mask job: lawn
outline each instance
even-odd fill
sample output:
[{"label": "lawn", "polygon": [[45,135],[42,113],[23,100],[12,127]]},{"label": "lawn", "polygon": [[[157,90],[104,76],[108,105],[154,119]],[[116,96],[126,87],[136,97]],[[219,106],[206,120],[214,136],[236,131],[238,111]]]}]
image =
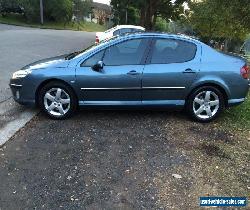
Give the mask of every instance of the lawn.
[{"label": "lawn", "polygon": [[71,22],[64,24],[66,23],[52,22],[46,22],[42,25],[39,23],[31,22],[27,22],[23,16],[21,15],[16,15],[12,14],[10,15],[5,16],[7,17],[2,17],[0,14],[0,23],[8,24],[13,25],[23,26],[39,28],[50,29],[55,29],[62,30],[66,29],[68,30],[87,31],[91,32],[100,31],[105,31],[106,29],[106,27],[102,25],[97,24],[88,22],[82,22],[84,21],[78,22],[74,22],[76,23]]},{"label": "lawn", "polygon": [[226,110],[222,116],[222,125],[226,127],[231,130],[234,129],[236,129],[240,131],[245,131],[249,132],[250,130],[250,92],[248,95],[248,98],[242,105],[230,108],[231,109]]}]

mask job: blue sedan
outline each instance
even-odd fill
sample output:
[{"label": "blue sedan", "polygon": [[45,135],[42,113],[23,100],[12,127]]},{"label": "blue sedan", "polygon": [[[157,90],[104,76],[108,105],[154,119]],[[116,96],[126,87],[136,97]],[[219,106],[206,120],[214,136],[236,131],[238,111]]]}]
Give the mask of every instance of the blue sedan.
[{"label": "blue sedan", "polygon": [[227,107],[240,104],[244,102],[249,89],[249,68],[245,60],[240,57],[224,54],[213,49],[200,41],[181,35],[175,35],[156,33],[137,33],[113,38],[85,50],[67,55],[52,58],[33,63],[14,73],[10,81],[10,85],[15,101],[25,105],[37,105],[50,117],[54,119],[64,119],[72,115],[79,107],[124,108],[134,107],[155,108],[185,108],[193,119],[202,122],[208,122],[216,118]]}]

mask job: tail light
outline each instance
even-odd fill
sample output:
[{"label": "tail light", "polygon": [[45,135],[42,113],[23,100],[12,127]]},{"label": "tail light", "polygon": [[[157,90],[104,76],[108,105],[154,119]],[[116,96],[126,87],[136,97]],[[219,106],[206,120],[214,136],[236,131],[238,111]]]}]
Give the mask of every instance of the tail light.
[{"label": "tail light", "polygon": [[96,41],[94,42],[99,43],[100,42],[99,39],[98,35],[97,37],[96,35]]},{"label": "tail light", "polygon": [[248,65],[244,65],[241,69],[240,72],[243,78],[245,79],[249,79],[250,73],[250,69]]}]

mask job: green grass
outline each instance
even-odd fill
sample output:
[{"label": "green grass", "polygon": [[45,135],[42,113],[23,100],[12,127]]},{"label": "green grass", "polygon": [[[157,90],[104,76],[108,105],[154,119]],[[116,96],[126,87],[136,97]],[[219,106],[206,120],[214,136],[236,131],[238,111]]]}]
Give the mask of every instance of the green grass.
[{"label": "green grass", "polygon": [[225,111],[222,117],[222,124],[225,128],[226,127],[231,130],[234,129],[245,131],[250,131],[250,93],[248,94],[248,98],[242,105],[235,107],[233,107]]},{"label": "green grass", "polygon": [[7,17],[2,17],[0,14],[0,23],[8,24],[13,25],[23,26],[39,28],[48,29],[52,29],[63,30],[67,29],[68,30],[86,31],[90,32],[103,31],[107,30],[105,26],[93,23],[87,22],[74,23],[72,22],[64,24],[65,23],[53,22],[45,22],[42,26],[40,23],[30,22],[26,22],[25,18],[21,15],[16,15],[13,14],[9,15],[5,16]]}]

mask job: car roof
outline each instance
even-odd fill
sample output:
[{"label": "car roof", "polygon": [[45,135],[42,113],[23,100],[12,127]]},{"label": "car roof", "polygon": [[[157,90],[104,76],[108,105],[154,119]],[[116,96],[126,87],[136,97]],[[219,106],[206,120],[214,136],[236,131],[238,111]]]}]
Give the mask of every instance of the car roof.
[{"label": "car roof", "polygon": [[145,30],[145,28],[141,26],[129,25],[117,25],[116,28],[119,29],[126,28],[130,28],[141,29]]},{"label": "car roof", "polygon": [[[96,48],[88,52],[89,53],[91,54],[106,48],[106,47],[111,46],[117,43],[135,38],[155,38],[153,37],[162,38],[168,38],[177,39],[185,41],[189,41],[197,44],[204,45],[206,45],[205,44],[196,39],[193,38],[186,35],[178,34],[171,34],[160,32],[138,32],[134,33],[130,33],[119,36],[115,36],[109,39],[108,39],[104,42],[99,43]],[[82,54],[76,57],[78,60],[82,55]]]},{"label": "car roof", "polygon": [[199,40],[189,36],[182,34],[173,34],[161,32],[136,32],[134,33],[130,33],[119,36],[121,37],[126,38],[147,37],[152,37],[167,38],[178,39],[185,40],[193,42],[203,44]]}]

